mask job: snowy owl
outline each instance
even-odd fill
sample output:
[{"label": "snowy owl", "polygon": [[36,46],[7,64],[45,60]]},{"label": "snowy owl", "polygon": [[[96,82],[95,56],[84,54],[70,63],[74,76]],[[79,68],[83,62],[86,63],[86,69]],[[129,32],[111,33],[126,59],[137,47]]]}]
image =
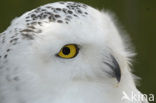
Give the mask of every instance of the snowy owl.
[{"label": "snowy owl", "polygon": [[131,92],[141,94],[134,83],[134,79],[129,66],[130,62],[129,63],[130,57],[134,55],[128,49],[120,34],[121,34],[108,12],[97,10],[85,4],[73,2],[55,2],[57,3],[52,3],[39,7],[24,14],[20,17],[14,19],[9,27],[0,36],[0,103],[144,103],[147,101],[137,100],[131,100]]}]

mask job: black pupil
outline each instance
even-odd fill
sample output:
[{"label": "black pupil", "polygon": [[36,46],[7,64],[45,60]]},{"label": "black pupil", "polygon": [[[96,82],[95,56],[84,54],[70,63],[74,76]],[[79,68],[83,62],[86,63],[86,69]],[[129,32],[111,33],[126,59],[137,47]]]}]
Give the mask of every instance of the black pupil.
[{"label": "black pupil", "polygon": [[70,49],[67,47],[63,47],[62,51],[64,55],[68,55],[70,53]]}]

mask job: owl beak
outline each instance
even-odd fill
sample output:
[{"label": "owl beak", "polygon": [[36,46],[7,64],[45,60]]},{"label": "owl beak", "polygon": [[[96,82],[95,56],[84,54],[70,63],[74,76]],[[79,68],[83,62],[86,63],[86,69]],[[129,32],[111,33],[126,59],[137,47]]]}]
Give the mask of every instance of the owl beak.
[{"label": "owl beak", "polygon": [[119,83],[121,79],[121,70],[119,64],[115,58],[114,56],[110,55],[110,57],[112,61],[111,63],[105,62],[104,62],[107,66],[111,68],[112,72],[108,74],[110,75],[115,78],[116,78],[116,79]]}]

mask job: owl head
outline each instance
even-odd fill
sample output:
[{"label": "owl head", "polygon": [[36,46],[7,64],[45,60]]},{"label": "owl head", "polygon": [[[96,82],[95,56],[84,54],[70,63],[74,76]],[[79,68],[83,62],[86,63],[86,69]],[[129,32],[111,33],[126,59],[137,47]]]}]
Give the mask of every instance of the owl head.
[{"label": "owl head", "polygon": [[[129,92],[132,90],[136,90],[132,74],[131,74],[129,66],[129,62],[130,58],[133,54],[129,49],[125,41],[128,40],[122,36],[124,36],[123,32],[121,32],[109,13],[106,11],[100,11],[91,7],[81,3],[71,2],[58,2],[45,5],[32,10],[13,20],[11,26],[5,31],[0,35],[0,58],[0,98],[2,101],[2,103],[10,103],[11,100],[14,103],[28,103],[56,103],[58,102],[48,102],[53,101],[61,95],[71,88],[75,91],[75,88],[88,87],[85,89],[89,96],[93,94],[97,90],[103,91],[100,96],[99,93],[99,98],[103,96],[107,97],[106,101],[110,101],[110,95],[116,95],[116,97],[114,98],[121,97],[123,91]],[[91,87],[97,87],[92,89],[93,93],[88,92],[87,88]],[[84,89],[80,90],[80,94],[84,95]],[[70,102],[59,101],[58,103],[70,103]],[[99,103],[103,103],[102,99]],[[84,103],[90,103],[88,102],[81,102]],[[116,103],[114,102],[108,102],[111,103]]]}]

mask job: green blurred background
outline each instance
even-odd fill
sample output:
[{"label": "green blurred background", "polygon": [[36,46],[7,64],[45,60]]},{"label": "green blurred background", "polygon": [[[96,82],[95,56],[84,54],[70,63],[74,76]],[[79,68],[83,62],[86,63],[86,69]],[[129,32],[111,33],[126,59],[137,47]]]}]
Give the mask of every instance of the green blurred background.
[{"label": "green blurred background", "polygon": [[[156,94],[156,0],[74,0],[72,1],[82,2],[92,6],[99,9],[105,8],[107,10],[114,12],[117,17],[118,20],[126,30],[130,36],[133,44],[137,53],[137,55],[133,63],[134,64],[133,69],[135,74],[142,78],[140,81],[141,86],[137,87],[144,93],[148,93],[147,94],[151,93]],[[27,11],[35,8],[41,5],[52,2],[59,1],[57,0],[0,0],[0,32],[2,32],[9,26],[12,19],[22,14]]]}]

